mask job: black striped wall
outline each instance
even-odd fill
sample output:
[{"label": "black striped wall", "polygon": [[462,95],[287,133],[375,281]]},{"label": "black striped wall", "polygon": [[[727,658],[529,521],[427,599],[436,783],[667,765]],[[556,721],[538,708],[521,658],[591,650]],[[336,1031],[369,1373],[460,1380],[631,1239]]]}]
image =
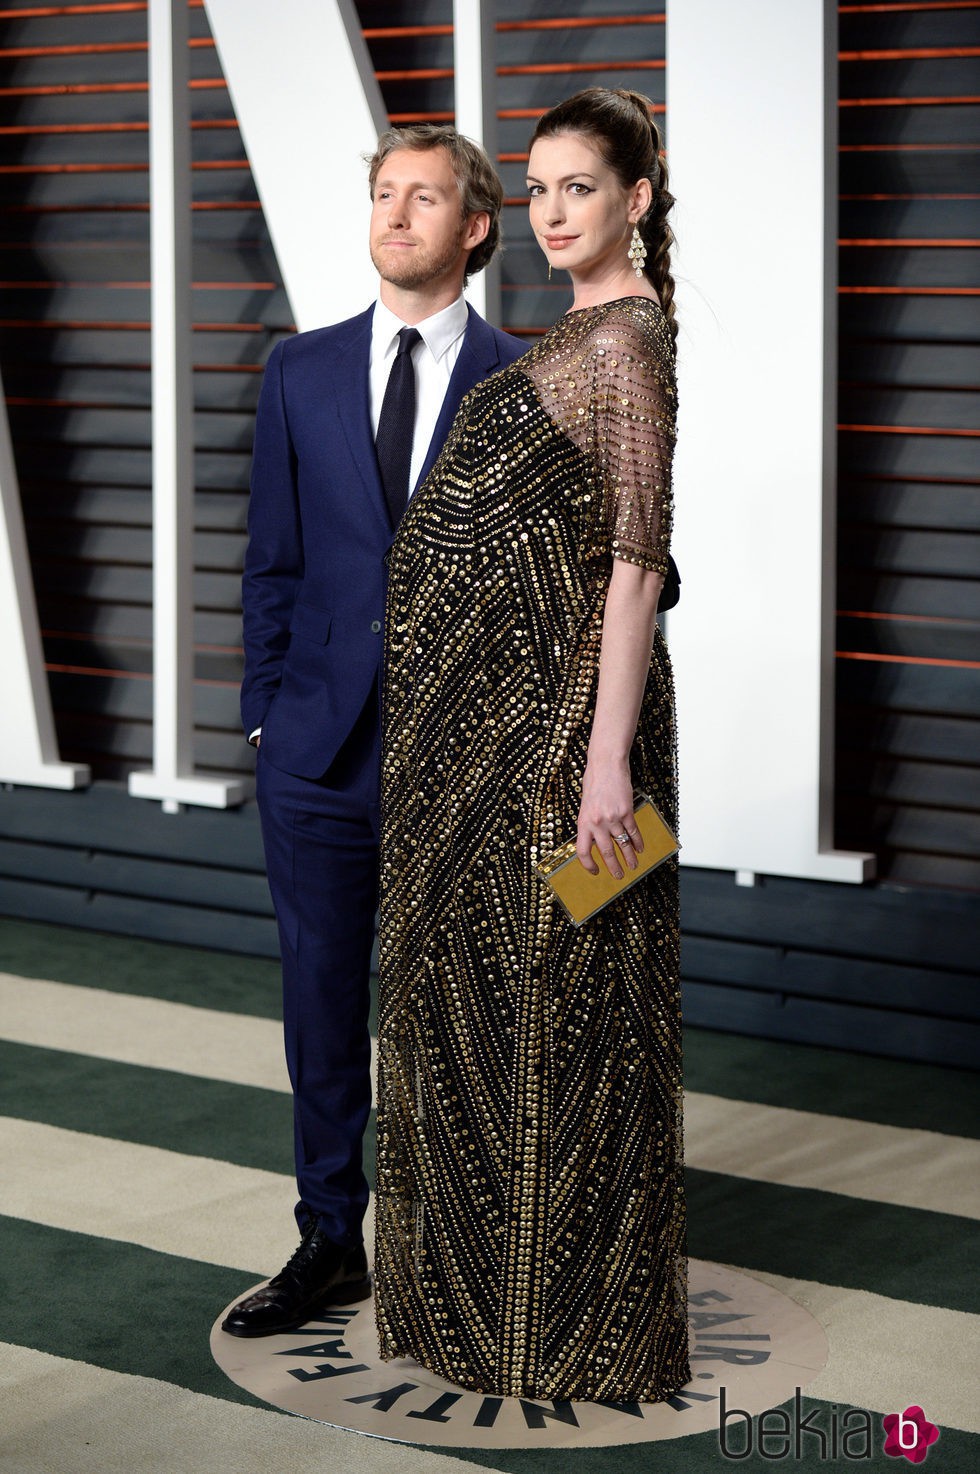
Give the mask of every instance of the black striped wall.
[{"label": "black striped wall", "polygon": [[[980,3],[840,6],[840,465],[837,845],[877,851],[881,880],[864,889],[770,879],[753,890],[735,888],[730,876],[685,872],[687,1017],[717,1027],[964,1063],[976,1030],[974,945],[980,877],[976,435],[978,114],[975,79]],[[125,774],[151,759],[148,169],[145,7],[133,3],[4,6],[0,0],[0,348],[62,756],[90,763],[98,781],[88,793],[0,792],[0,912],[268,954],[276,947],[253,812],[164,814],[124,795]],[[240,586],[252,417],[262,366],[273,343],[293,325],[202,5],[191,2],[194,222],[197,760],[202,769],[248,770],[252,758],[239,733]],[[527,226],[522,167],[535,114],[582,84],[626,85],[647,92],[665,119],[664,11],[613,0],[499,0],[497,45],[500,166],[505,185],[504,326],[533,338],[568,304],[566,288],[549,284]],[[451,0],[360,0],[359,13],[393,120],[452,117]]]},{"label": "black striped wall", "polygon": [[841,5],[840,29],[839,398],[838,844],[876,850],[882,876],[898,881],[980,890],[980,498],[978,492],[980,349],[980,6],[975,4]]}]

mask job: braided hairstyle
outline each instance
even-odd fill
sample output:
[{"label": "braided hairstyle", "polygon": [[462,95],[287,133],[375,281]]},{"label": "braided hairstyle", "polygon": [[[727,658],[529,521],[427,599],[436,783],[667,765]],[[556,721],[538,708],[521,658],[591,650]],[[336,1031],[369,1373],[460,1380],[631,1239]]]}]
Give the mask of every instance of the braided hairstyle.
[{"label": "braided hairstyle", "polygon": [[567,133],[581,134],[591,140],[606,164],[613,170],[622,186],[627,189],[646,176],[650,181],[653,193],[651,205],[637,225],[647,249],[645,273],[656,290],[673,338],[677,337],[674,278],[671,273],[670,252],[675,238],[667,217],[675,202],[668,188],[668,169],[662,153],[661,134],[651,114],[652,104],[644,95],[630,90],[589,87],[558,104],[540,118],[530,142]]}]

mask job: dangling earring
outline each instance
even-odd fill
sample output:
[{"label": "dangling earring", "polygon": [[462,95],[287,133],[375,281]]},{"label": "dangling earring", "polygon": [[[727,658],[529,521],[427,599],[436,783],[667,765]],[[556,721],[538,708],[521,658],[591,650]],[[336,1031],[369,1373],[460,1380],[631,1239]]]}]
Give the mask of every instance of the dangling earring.
[{"label": "dangling earring", "polygon": [[552,277],[552,265],[549,261],[548,266],[548,281],[550,284]]},{"label": "dangling earring", "polygon": [[647,253],[646,245],[636,225],[634,225],[633,231],[628,251],[628,258],[638,279],[643,276]]}]

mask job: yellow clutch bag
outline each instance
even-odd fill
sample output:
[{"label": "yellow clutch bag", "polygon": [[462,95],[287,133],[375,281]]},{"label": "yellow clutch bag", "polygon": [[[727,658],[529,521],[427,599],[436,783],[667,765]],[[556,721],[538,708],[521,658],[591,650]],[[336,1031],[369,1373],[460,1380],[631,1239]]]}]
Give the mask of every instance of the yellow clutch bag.
[{"label": "yellow clutch bag", "polygon": [[642,794],[634,794],[634,815],[644,846],[643,852],[636,856],[638,863],[634,871],[623,865],[623,879],[616,879],[609,873],[595,846],[591,854],[600,867],[597,875],[590,874],[577,857],[575,841],[569,841],[537,864],[536,871],[549,886],[574,925],[580,926],[602,909],[614,898],[633,886],[680,849],[678,841],[649,797]]}]

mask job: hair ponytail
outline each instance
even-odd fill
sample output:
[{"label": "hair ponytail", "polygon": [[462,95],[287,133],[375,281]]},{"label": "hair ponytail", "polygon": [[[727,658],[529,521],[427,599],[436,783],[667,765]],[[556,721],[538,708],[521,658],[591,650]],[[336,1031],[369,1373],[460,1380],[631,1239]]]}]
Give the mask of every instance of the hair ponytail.
[{"label": "hair ponytail", "polygon": [[667,218],[675,203],[668,187],[668,167],[659,149],[660,137],[656,124],[650,120],[655,141],[658,170],[654,185],[654,194],[649,209],[638,226],[648,250],[645,272],[656,290],[671,332],[675,340],[678,332],[674,299],[675,295],[675,284],[671,269],[671,250],[675,243],[672,227]]},{"label": "hair ponytail", "polygon": [[661,134],[652,115],[652,102],[643,95],[629,90],[594,87],[583,90],[550,109],[538,122],[531,140],[568,133],[582,134],[594,141],[601,155],[626,190],[643,178],[649,179],[653,193],[650,207],[637,225],[648,251],[644,272],[656,290],[672,336],[676,340],[678,330],[674,303],[675,289],[670,257],[675,238],[667,217],[675,202],[668,188],[668,169],[662,154]]}]

